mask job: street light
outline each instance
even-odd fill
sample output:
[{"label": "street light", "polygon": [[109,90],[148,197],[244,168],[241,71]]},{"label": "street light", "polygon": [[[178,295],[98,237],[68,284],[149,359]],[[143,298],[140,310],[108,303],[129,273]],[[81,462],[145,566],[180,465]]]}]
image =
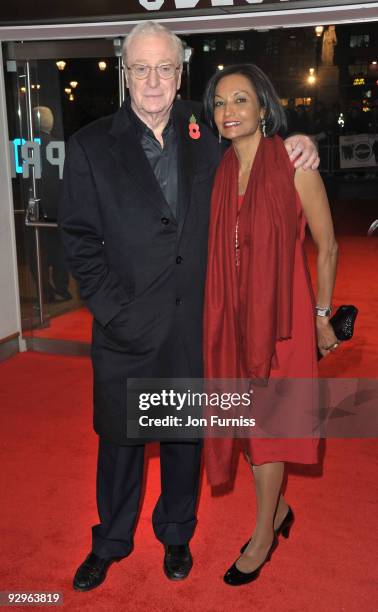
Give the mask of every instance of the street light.
[{"label": "street light", "polygon": [[307,79],[307,80],[310,85],[312,85],[316,82],[315,69],[313,68],[309,68],[309,75]]},{"label": "street light", "polygon": [[56,62],[56,65],[60,71],[63,71],[66,65],[66,62],[64,60],[60,60]]},{"label": "street light", "polygon": [[317,37],[321,37],[323,33],[324,29],[324,26],[316,26],[315,28],[315,32]]}]

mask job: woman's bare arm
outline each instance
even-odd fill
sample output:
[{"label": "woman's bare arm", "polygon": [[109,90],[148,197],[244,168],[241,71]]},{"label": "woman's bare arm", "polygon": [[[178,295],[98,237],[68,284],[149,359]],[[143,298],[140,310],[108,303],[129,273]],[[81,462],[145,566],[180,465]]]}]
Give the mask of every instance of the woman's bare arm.
[{"label": "woman's bare arm", "polygon": [[[295,185],[300,197],[305,215],[314,241],[317,247],[317,305],[322,307],[331,306],[336,274],[338,250],[327,196],[323,182],[318,171],[306,172],[298,168],[295,174]],[[329,323],[329,317],[316,316],[316,324],[319,349],[323,356],[330,352],[329,347],[334,346],[337,340],[332,327]]]}]

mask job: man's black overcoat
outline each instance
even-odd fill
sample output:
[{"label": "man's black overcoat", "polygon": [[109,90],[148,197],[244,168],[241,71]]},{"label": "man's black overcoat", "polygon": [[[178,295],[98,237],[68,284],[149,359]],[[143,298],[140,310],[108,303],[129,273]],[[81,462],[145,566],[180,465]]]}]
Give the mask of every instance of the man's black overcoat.
[{"label": "man's black overcoat", "polygon": [[202,317],[210,198],[215,169],[219,160],[220,149],[215,137],[204,124],[200,124],[200,139],[191,138],[189,128],[191,114],[195,115],[199,124],[200,108],[192,102],[175,102],[172,112],[178,143],[178,219],[174,218],[144,153],[125,104],[113,115],[99,120],[81,129],[69,141],[64,171],[63,194],[60,205],[59,222],[70,268],[79,285],[82,298],[94,316],[92,343],[92,359],[94,375],[94,428],[97,433],[116,444],[134,443],[126,434],[126,377],[202,377]]}]

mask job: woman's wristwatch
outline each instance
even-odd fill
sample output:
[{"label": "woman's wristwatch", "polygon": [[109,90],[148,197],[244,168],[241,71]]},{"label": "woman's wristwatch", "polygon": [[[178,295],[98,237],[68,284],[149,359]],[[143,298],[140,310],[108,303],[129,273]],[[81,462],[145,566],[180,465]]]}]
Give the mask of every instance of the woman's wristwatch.
[{"label": "woman's wristwatch", "polygon": [[320,306],[316,306],[315,309],[316,315],[322,317],[328,317],[331,315],[332,311],[332,306],[325,306],[327,307]]}]

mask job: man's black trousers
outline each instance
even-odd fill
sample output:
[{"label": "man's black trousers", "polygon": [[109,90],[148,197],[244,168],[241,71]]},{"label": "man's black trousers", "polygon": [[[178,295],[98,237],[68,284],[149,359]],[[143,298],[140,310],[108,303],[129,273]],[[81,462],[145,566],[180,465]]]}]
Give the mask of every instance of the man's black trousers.
[{"label": "man's black trousers", "polygon": [[[143,481],[144,445],[119,446],[100,438],[99,443],[97,475],[97,503],[100,523],[92,527],[92,551],[102,558],[127,556],[132,551],[134,529],[138,513]],[[182,443],[162,442],[160,446],[161,494],[154,509],[152,519],[153,527],[156,537],[164,544],[186,544],[192,536],[196,525],[196,505],[198,490],[201,453],[201,444],[186,442]]]}]

